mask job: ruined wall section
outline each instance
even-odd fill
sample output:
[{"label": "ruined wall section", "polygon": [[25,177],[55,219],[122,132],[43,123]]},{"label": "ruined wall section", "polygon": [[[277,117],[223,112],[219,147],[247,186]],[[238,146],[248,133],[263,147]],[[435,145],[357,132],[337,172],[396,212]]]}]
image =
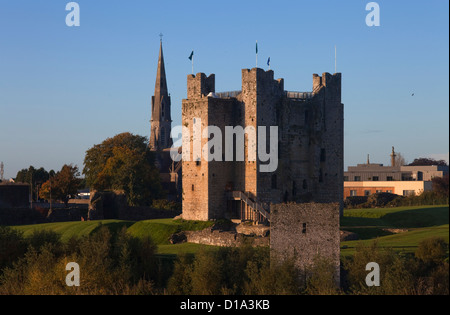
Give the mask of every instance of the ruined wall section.
[{"label": "ruined wall section", "polygon": [[271,228],[270,233],[271,261],[282,261],[286,259],[294,259],[297,266],[301,271],[305,271],[309,267],[314,264],[315,259],[319,258],[328,260],[335,268],[335,275],[336,283],[339,283],[340,250],[339,213],[339,203],[324,204],[314,203],[291,203],[287,204],[271,205]]}]

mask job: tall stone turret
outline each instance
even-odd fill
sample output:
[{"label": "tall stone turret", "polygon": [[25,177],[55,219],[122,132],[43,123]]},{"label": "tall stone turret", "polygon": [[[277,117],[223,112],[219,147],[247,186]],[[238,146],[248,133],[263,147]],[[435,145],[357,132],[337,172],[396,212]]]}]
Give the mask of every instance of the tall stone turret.
[{"label": "tall stone turret", "polygon": [[152,98],[152,108],[151,127],[151,131],[149,145],[151,151],[160,151],[172,147],[173,142],[170,136],[172,120],[171,119],[171,100],[168,92],[165,69],[162,44],[161,40],[160,47],[159,58],[158,65],[154,96]]}]

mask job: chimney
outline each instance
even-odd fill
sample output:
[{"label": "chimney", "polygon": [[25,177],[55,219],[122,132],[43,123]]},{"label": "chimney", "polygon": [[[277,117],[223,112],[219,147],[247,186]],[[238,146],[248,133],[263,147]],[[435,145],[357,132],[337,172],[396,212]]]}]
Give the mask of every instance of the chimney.
[{"label": "chimney", "polygon": [[396,160],[395,162],[396,158],[395,149],[396,148],[392,147],[391,160],[391,166],[394,167],[396,166]]}]

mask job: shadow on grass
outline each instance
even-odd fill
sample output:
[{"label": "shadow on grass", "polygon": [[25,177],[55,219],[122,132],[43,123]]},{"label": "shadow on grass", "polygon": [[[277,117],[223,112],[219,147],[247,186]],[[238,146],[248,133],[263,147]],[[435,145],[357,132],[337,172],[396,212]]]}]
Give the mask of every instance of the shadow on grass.
[{"label": "shadow on grass", "polygon": [[121,222],[113,222],[99,223],[95,229],[90,233],[93,234],[97,232],[103,227],[107,227],[111,233],[111,234],[115,234],[120,231],[123,227],[126,227],[127,229],[132,226],[135,222],[129,221],[125,221]]},{"label": "shadow on grass", "polygon": [[449,207],[431,207],[429,208],[425,208],[405,210],[386,214],[380,218],[355,217],[341,217],[341,227],[374,227],[397,228],[418,228],[436,226],[444,225],[449,223]]},{"label": "shadow on grass", "polygon": [[349,228],[345,228],[346,231],[352,232],[357,234],[359,239],[360,240],[364,240],[375,239],[375,238],[384,236],[393,235],[394,233],[389,232],[377,227],[352,228],[351,227]]},{"label": "shadow on grass", "polygon": [[342,217],[341,220],[341,226],[358,227],[380,227],[384,225],[384,223],[381,219],[377,218],[354,217]]},{"label": "shadow on grass", "polygon": [[416,228],[437,226],[444,225],[449,223],[449,207],[441,207],[439,208],[427,208],[407,210],[388,214],[382,217],[382,221],[387,225],[398,228]]}]

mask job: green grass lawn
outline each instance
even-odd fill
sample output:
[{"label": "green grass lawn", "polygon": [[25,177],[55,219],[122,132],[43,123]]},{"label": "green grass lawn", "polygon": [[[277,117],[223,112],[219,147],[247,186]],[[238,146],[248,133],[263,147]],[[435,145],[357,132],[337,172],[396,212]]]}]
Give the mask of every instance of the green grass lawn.
[{"label": "green grass lawn", "polygon": [[[421,207],[407,207],[383,209],[361,209],[344,211],[344,216],[341,220],[341,229],[354,232],[360,236],[361,240],[342,242],[341,247],[347,247],[341,251],[344,256],[353,254],[358,243],[368,244],[377,238],[379,246],[393,248],[400,251],[413,252],[421,241],[427,238],[435,236],[443,237],[448,243],[449,239],[449,206],[423,206]],[[170,256],[182,253],[195,253],[204,248],[214,250],[216,247],[196,244],[181,244],[171,245],[168,240],[171,234],[186,230],[200,230],[210,226],[212,222],[204,222],[163,219],[134,222],[132,221],[111,220],[80,222],[68,222],[21,226],[14,227],[28,236],[35,230],[49,230],[59,233],[63,241],[68,241],[72,236],[79,237],[92,233],[102,225],[106,226],[112,230],[116,230],[126,227],[129,233],[136,237],[151,237],[158,246],[158,254]],[[385,228],[399,228],[406,229],[409,231],[398,234],[394,234],[384,231]]]},{"label": "green grass lawn", "polygon": [[[341,243],[341,254],[344,256],[353,254],[358,244],[368,244],[372,242],[376,239],[380,247],[391,248],[398,251],[407,252],[414,252],[421,241],[427,238],[434,237],[442,237],[449,243],[449,206],[421,206],[419,207],[404,207],[384,209],[366,209],[344,210],[344,216],[341,220],[341,229],[357,233],[362,240],[356,241],[347,241]],[[406,229],[409,231],[401,233],[394,234],[384,231],[385,228],[397,228]]]},{"label": "green grass lawn", "polygon": [[107,226],[112,229],[122,228],[123,226],[128,227],[134,223],[129,221],[111,220],[105,220],[101,221],[78,222],[80,221],[72,222],[50,223],[43,224],[20,226],[13,227],[18,230],[23,232],[24,236],[26,237],[30,235],[35,231],[49,230],[57,233],[61,235],[61,240],[64,242],[68,240],[73,237],[80,237],[88,235],[97,229],[102,225]]},{"label": "green grass lawn", "polygon": [[344,218],[341,218],[341,227],[354,226],[372,226],[379,227],[402,228],[412,228],[432,226],[441,225],[449,222],[449,206],[419,206],[417,207],[380,208],[378,209],[360,209],[344,210]]},{"label": "green grass lawn", "polygon": [[111,220],[92,221],[82,222],[72,222],[50,223],[33,225],[19,226],[13,227],[22,232],[25,237],[31,235],[34,231],[49,230],[57,233],[61,235],[61,239],[64,243],[73,237],[82,237],[90,234],[102,226],[106,226],[113,231],[119,230],[126,226],[128,232],[133,236],[140,238],[149,237],[158,245],[158,254],[171,255],[182,253],[194,253],[203,248],[212,248],[212,246],[193,244],[183,244],[171,245],[168,238],[173,234],[182,231],[192,231],[204,229],[212,225],[212,222],[189,221],[166,219],[158,219],[156,220],[151,220],[135,222],[131,221]]}]

